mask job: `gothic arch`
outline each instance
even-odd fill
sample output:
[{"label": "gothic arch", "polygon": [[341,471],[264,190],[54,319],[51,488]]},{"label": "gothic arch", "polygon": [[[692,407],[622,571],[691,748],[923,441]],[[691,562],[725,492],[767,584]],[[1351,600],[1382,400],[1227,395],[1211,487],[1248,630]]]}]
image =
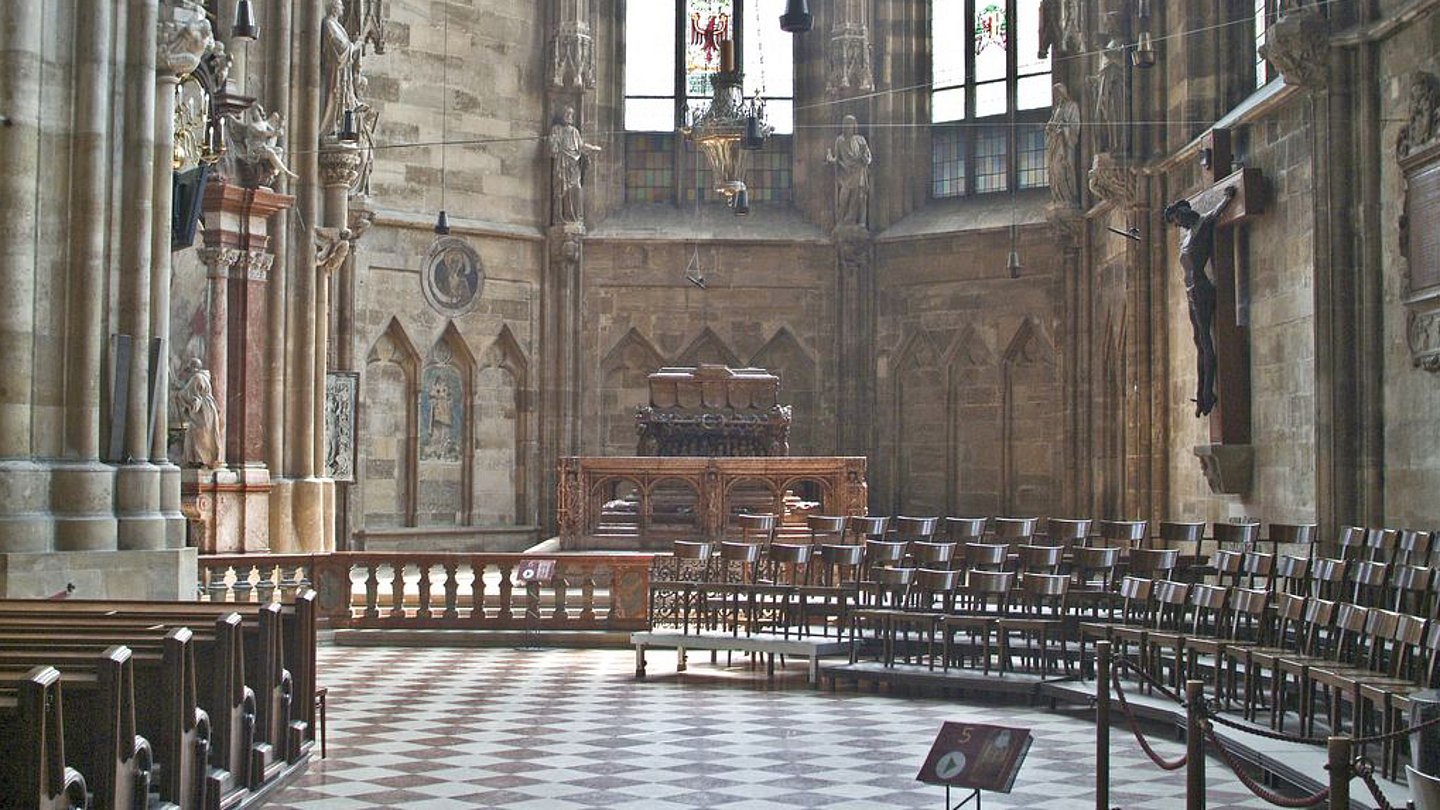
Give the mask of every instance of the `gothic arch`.
[{"label": "gothic arch", "polygon": [[702,328],[700,333],[679,356],[677,364],[684,366],[697,366],[703,363],[720,364],[729,367],[739,367],[741,363],[738,356],[709,326]]},{"label": "gothic arch", "polygon": [[392,318],[367,352],[357,411],[360,426],[358,439],[360,458],[357,468],[358,494],[363,526],[367,528],[388,528],[416,525],[416,455],[417,415],[415,407],[421,365],[420,356],[398,319]]},{"label": "gothic arch", "polygon": [[[504,325],[495,339],[482,355],[476,380],[475,442],[476,478],[473,492],[477,521],[483,524],[521,524],[530,522],[528,494],[531,477],[530,424],[531,415],[526,405],[529,387],[528,362],[518,341],[508,325]],[[502,474],[509,472],[510,480],[502,480]]]},{"label": "gothic arch", "polygon": [[1002,357],[1003,439],[1004,512],[1015,517],[1048,514],[1058,508],[1061,476],[1059,426],[1063,424],[1061,388],[1057,379],[1056,352],[1037,319],[1028,316],[1020,325]]},{"label": "gothic arch", "polygon": [[806,350],[788,328],[782,326],[762,348],[751,357],[750,365],[767,369],[780,377],[780,402],[792,406],[792,420],[789,444],[793,455],[815,454],[820,451],[815,438],[819,434],[816,424],[818,420],[816,364],[811,353]]},{"label": "gothic arch", "polygon": [[448,321],[431,348],[421,371],[416,410],[418,418],[417,523],[424,525],[471,525],[473,521],[474,430],[476,361],[453,321]]},{"label": "gothic arch", "polygon": [[619,455],[633,455],[636,451],[637,436],[635,424],[635,408],[649,403],[648,375],[667,364],[664,357],[638,330],[631,327],[603,357],[600,365],[599,432],[593,447],[598,454]]}]

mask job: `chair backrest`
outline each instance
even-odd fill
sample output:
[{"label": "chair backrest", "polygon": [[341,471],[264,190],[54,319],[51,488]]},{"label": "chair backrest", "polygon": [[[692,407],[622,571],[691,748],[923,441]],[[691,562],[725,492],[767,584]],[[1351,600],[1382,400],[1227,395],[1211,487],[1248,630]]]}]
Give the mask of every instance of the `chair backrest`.
[{"label": "chair backrest", "polygon": [[1191,588],[1189,584],[1179,582],[1172,580],[1155,581],[1154,588],[1154,598],[1157,609],[1155,613],[1155,619],[1157,626],[1177,626],[1184,611],[1185,606],[1188,601]]},{"label": "chair backrest", "polygon": [[673,543],[673,556],[678,559],[708,561],[712,555],[713,549],[712,543],[707,541],[690,541],[678,540]]},{"label": "chair backrest", "polygon": [[852,515],[847,517],[846,533],[849,542],[860,545],[868,538],[881,539],[886,533],[889,521],[888,516],[860,516]]},{"label": "chair backrest", "polygon": [[1353,588],[1351,599],[1357,603],[1367,606],[1378,606],[1389,601],[1384,598],[1390,567],[1388,563],[1369,561],[1361,561],[1350,566],[1350,577]]},{"label": "chair backrest", "polygon": [[1340,530],[1337,542],[1338,549],[1337,556],[1347,561],[1359,558],[1363,553],[1365,537],[1365,528],[1357,526],[1344,526]]},{"label": "chair backrest", "polygon": [[942,569],[951,567],[951,563],[956,553],[957,544],[946,542],[921,542],[917,541],[909,543],[908,554],[917,566]]},{"label": "chair backrest", "polygon": [[994,522],[994,532],[996,539],[1012,543],[1022,543],[1027,542],[1033,537],[1038,519],[1034,518],[995,517]]},{"label": "chair backrest", "polygon": [[785,544],[775,543],[770,546],[767,552],[768,558],[775,563],[796,565],[808,563],[812,555],[812,546],[805,544]]},{"label": "chair backrest", "polygon": [[1113,580],[1114,571],[1119,562],[1121,549],[1117,547],[1093,547],[1091,548],[1078,548],[1073,551],[1072,565],[1074,577],[1079,585],[1093,587],[1108,588]]},{"label": "chair backrest", "polygon": [[1413,766],[1407,764],[1405,768],[1407,780],[1415,810],[1440,810],[1440,777],[1429,775],[1416,770]]},{"label": "chair backrest", "polygon": [[1001,544],[967,543],[962,546],[962,556],[964,567],[970,570],[986,570],[993,571],[1002,568],[1007,560],[1008,546]]},{"label": "chair backrest", "polygon": [[1301,557],[1288,554],[1282,554],[1275,563],[1276,576],[1282,591],[1295,594],[1304,594],[1308,584],[1313,560],[1309,557]]},{"label": "chair backrest", "polygon": [[1168,579],[1178,564],[1179,554],[1179,549],[1147,549],[1135,548],[1130,553],[1128,569],[1130,573],[1137,576],[1162,579]]},{"label": "chair backrest", "polygon": [[933,594],[944,593],[955,590],[963,580],[962,571],[947,569],[937,569],[922,567],[916,570],[915,579],[915,588]]},{"label": "chair backrest", "polygon": [[[1205,522],[1177,521],[1161,521],[1159,528],[1159,539],[1165,547],[1176,548],[1180,550],[1182,554],[1191,553],[1198,555],[1206,526]],[[1187,553],[1187,545],[1191,550]]]},{"label": "chair backrest", "polygon": [[1300,646],[1300,652],[1308,655],[1317,656],[1323,653],[1322,645],[1327,637],[1328,631],[1339,607],[1335,601],[1312,597],[1306,601],[1305,606],[1303,641]]},{"label": "chair backrest", "polygon": [[1344,582],[1347,567],[1347,563],[1339,558],[1322,557],[1314,561],[1312,573],[1312,582],[1314,595],[1328,599],[1337,599]]},{"label": "chair backrest", "polygon": [[914,581],[916,572],[914,568],[891,567],[872,569],[869,587],[876,604],[900,605],[908,595]]},{"label": "chair backrest", "polygon": [[1353,603],[1342,603],[1337,606],[1334,628],[1327,642],[1329,646],[1326,657],[1333,661],[1353,661],[1361,647],[1361,641],[1369,621],[1370,609]]},{"label": "chair backrest", "polygon": [[1306,613],[1307,599],[1303,594],[1281,593],[1277,596],[1276,609],[1276,631],[1273,637],[1278,644],[1284,644],[1286,640],[1293,637],[1298,645],[1303,639],[1303,621]]},{"label": "chair backrest", "polygon": [[1366,555],[1370,561],[1391,562],[1395,560],[1398,542],[1399,530],[1384,528],[1373,528],[1367,530],[1365,539]]},{"label": "chair backrest", "polygon": [[902,539],[912,541],[927,541],[935,535],[939,524],[939,517],[920,517],[896,516],[892,523],[896,539]]},{"label": "chair backrest", "polygon": [[1418,566],[1428,565],[1432,541],[1432,535],[1429,531],[1407,530],[1400,530],[1397,545],[1397,561],[1407,565]]},{"label": "chair backrest", "polygon": [[741,542],[757,543],[766,546],[773,541],[775,531],[778,521],[777,515],[771,514],[739,514],[735,516],[735,525],[739,527],[741,534]]},{"label": "chair backrest", "polygon": [[1105,545],[1109,545],[1132,549],[1143,546],[1147,537],[1148,521],[1144,520],[1125,520],[1121,521],[1103,520],[1098,522],[1097,527],[1099,535]]},{"label": "chair backrest", "polygon": [[1218,548],[1222,548],[1227,545],[1238,547],[1243,550],[1250,547],[1258,540],[1260,523],[1215,522],[1213,526],[1213,537]]},{"label": "chair backrest", "polygon": [[1264,589],[1235,588],[1230,591],[1230,604],[1229,636],[1234,639],[1242,639],[1263,642],[1270,637],[1265,621],[1270,592]]},{"label": "chair backrest", "polygon": [[1436,579],[1435,569],[1427,566],[1403,565],[1394,570],[1393,585],[1395,591],[1393,609],[1400,611],[1427,616],[1431,615],[1434,603]]},{"label": "chair backrest", "polygon": [[981,597],[989,595],[1008,595],[1013,586],[1015,573],[1008,571],[988,571],[970,570],[966,580],[966,588],[972,596]]},{"label": "chair backrest", "polygon": [[944,522],[946,536],[954,543],[977,542],[983,538],[988,519],[984,517],[945,517]]},{"label": "chair backrest", "polygon": [[1049,518],[1046,523],[1046,545],[1065,547],[1072,547],[1084,544],[1089,536],[1092,521],[1088,519],[1069,519]]},{"label": "chair backrest", "polygon": [[843,542],[846,522],[846,516],[812,515],[807,516],[806,521],[812,544],[818,545],[829,543],[837,544]]},{"label": "chair backrest", "polygon": [[1277,549],[1282,545],[1307,547],[1306,556],[1313,556],[1317,529],[1316,524],[1270,523],[1268,530],[1267,540],[1273,544],[1272,549]]},{"label": "chair backrest", "polygon": [[1233,585],[1237,584],[1244,560],[1244,552],[1239,549],[1222,549],[1215,551],[1213,565],[1219,580]]},{"label": "chair backrest", "polygon": [[1274,587],[1275,565],[1275,556],[1270,553],[1254,551],[1246,551],[1242,564],[1242,569],[1247,581],[1247,587],[1251,588],[1260,587],[1268,591],[1272,591]]},{"label": "chair backrest", "polygon": [[897,542],[867,539],[864,545],[864,564],[868,570],[872,571],[878,568],[894,566],[900,562],[904,557],[907,544],[903,542]]},{"label": "chair backrest", "polygon": [[1191,588],[1191,620],[1189,628],[1194,633],[1202,632],[1215,633],[1219,630],[1221,618],[1226,605],[1230,588],[1222,585],[1196,584]]},{"label": "chair backrest", "polygon": [[1132,576],[1127,576],[1122,579],[1119,589],[1122,600],[1121,618],[1125,621],[1141,621],[1150,613],[1150,601],[1153,590],[1153,581],[1147,578]]},{"label": "chair backrest", "polygon": [[1053,574],[1057,572],[1061,563],[1063,554],[1063,546],[1020,545],[1018,549],[1018,568],[1023,573],[1034,573]]}]

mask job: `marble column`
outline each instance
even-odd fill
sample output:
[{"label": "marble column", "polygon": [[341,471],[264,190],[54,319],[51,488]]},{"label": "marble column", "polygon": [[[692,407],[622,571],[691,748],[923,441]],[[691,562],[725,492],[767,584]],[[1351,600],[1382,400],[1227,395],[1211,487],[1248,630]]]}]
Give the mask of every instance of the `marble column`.
[{"label": "marble column", "polygon": [[110,2],[99,2],[76,23],[73,133],[71,141],[72,181],[68,196],[70,261],[66,278],[68,315],[65,328],[65,417],[62,460],[52,472],[52,498],[55,514],[55,548],[62,551],[115,549],[117,524],[113,508],[115,469],[99,461],[101,352],[106,344],[103,328],[103,285],[95,283],[95,269],[105,265],[109,207],[110,143],[108,135],[113,68],[114,10]]},{"label": "marble column", "polygon": [[[289,209],[275,213],[270,228],[273,260],[267,292],[266,333],[265,460],[273,478],[287,475],[286,459],[285,402],[286,380],[286,307],[289,284]],[[272,0],[265,8],[268,14],[259,22],[264,26],[262,40],[267,53],[267,97],[271,110],[291,111],[290,81],[291,51],[291,0]],[[282,176],[276,180],[275,190],[284,193],[290,180]],[[277,510],[272,508],[272,531]]]},{"label": "marble column", "polygon": [[122,458],[116,481],[116,510],[119,515],[118,542],[120,549],[157,549],[166,547],[165,525],[160,513],[160,471],[149,463],[150,450],[149,363],[151,275],[151,239],[154,193],[154,134],[158,28],[158,0],[131,0],[127,9],[124,102],[121,164],[122,200],[118,278],[118,331],[131,336],[133,346],[122,440]]}]

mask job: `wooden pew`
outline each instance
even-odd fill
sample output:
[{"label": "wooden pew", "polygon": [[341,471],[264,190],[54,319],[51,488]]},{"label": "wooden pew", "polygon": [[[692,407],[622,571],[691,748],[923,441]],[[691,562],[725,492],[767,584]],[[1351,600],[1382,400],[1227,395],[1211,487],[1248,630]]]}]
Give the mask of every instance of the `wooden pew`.
[{"label": "wooden pew", "polygon": [[[113,646],[98,655],[88,652],[64,663],[67,669],[60,672],[59,704],[72,715],[68,728],[57,718],[56,724],[62,743],[68,745],[81,773],[89,774],[90,803],[82,805],[100,810],[129,810],[148,807],[151,770],[154,762],[149,742],[136,732],[132,652],[124,646]],[[0,682],[13,682],[24,678],[35,668],[28,663],[0,658]]]},{"label": "wooden pew", "polygon": [[64,746],[61,686],[61,676],[58,670],[48,666],[33,668],[19,678],[0,681],[0,726],[8,730],[0,736],[0,793],[14,810],[67,810],[74,806],[85,806],[87,794],[86,782],[80,772],[66,765]]}]

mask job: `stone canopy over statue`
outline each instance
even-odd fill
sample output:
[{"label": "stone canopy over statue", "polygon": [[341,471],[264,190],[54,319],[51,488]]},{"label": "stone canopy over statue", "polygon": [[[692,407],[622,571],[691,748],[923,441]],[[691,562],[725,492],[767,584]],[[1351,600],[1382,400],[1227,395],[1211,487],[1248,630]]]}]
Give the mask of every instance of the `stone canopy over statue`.
[{"label": "stone canopy over statue", "polygon": [[789,453],[788,435],[791,422],[791,407],[778,404],[780,377],[760,368],[731,369],[722,365],[702,364],[698,367],[665,367],[649,376],[650,404],[637,409],[637,428],[640,435],[637,455],[646,456],[783,456]]}]

